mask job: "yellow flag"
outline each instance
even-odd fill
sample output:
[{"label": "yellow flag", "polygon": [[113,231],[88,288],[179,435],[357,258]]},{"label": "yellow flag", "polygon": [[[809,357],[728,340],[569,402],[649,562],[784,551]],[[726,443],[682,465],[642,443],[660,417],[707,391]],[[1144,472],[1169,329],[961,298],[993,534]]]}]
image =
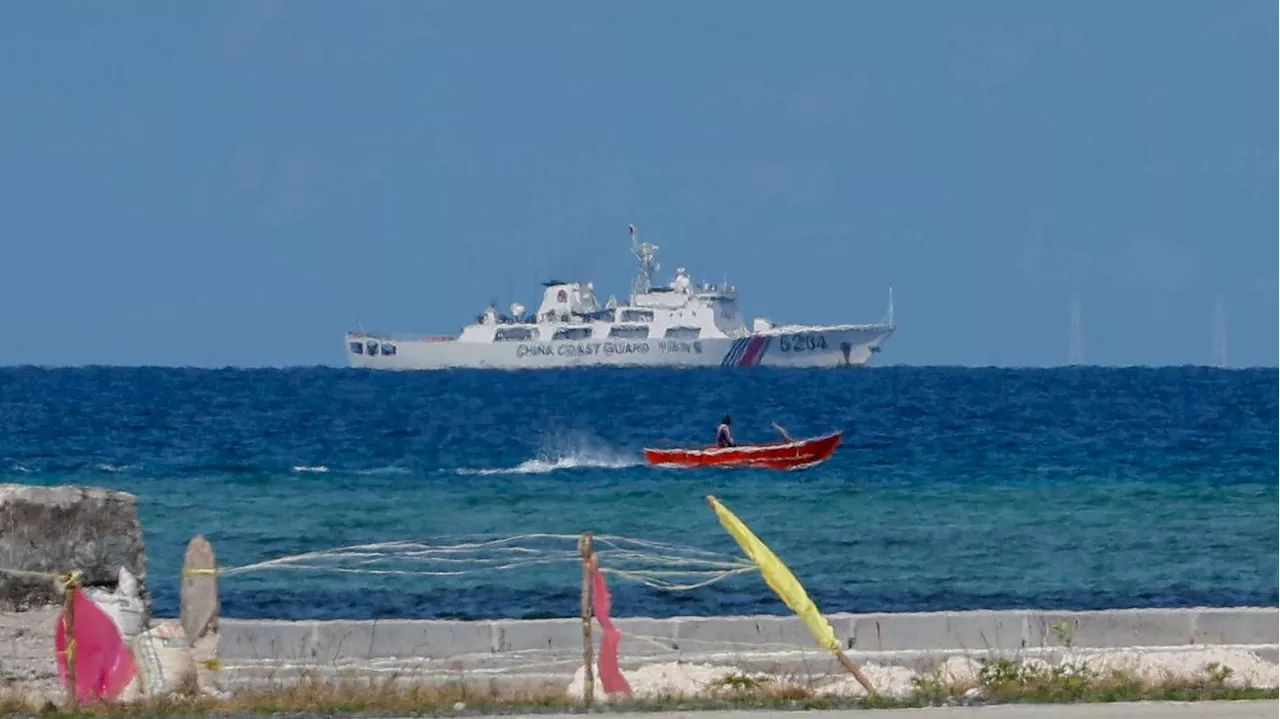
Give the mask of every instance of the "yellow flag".
[{"label": "yellow flag", "polygon": [[829,651],[838,652],[840,648],[833,629],[817,609],[802,586],[781,560],[743,524],[739,518],[712,496],[707,496],[707,500],[716,513],[722,525],[734,538],[747,556],[757,564],[766,582],[778,595],[805,623],[820,646]]}]

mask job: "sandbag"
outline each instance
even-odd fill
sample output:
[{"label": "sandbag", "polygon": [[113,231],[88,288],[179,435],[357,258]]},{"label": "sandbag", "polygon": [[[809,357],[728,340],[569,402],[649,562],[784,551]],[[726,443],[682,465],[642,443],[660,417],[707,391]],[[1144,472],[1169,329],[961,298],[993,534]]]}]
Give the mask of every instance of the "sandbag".
[{"label": "sandbag", "polygon": [[172,693],[181,688],[193,673],[194,669],[190,644],[180,621],[175,620],[163,623],[139,635],[134,642],[133,652],[138,669],[140,690],[147,696],[156,697]]},{"label": "sandbag", "polygon": [[121,565],[119,569],[117,589],[113,592],[95,588],[85,591],[88,597],[111,618],[125,642],[130,643],[145,629],[145,604],[140,594],[138,581],[128,569]]}]

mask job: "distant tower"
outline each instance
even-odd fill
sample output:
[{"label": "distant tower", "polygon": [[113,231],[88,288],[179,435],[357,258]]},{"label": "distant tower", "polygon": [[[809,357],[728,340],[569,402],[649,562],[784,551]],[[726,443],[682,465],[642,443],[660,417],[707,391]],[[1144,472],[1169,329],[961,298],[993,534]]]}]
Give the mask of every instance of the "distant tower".
[{"label": "distant tower", "polygon": [[1225,306],[1224,301],[1220,296],[1215,307],[1213,334],[1213,365],[1220,368],[1226,368],[1228,363],[1227,356],[1227,340]]},{"label": "distant tower", "polygon": [[1081,301],[1078,294],[1074,294],[1071,299],[1070,310],[1070,321],[1068,355],[1067,365],[1082,365],[1082,341],[1081,318]]}]

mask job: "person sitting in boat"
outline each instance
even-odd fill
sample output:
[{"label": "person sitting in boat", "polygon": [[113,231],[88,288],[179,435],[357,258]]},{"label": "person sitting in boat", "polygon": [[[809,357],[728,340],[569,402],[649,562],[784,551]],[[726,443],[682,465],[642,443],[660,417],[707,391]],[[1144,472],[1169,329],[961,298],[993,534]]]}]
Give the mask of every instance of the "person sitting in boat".
[{"label": "person sitting in boat", "polygon": [[732,423],[730,415],[726,414],[722,419],[722,421],[717,430],[716,441],[718,447],[735,447],[730,428]]}]

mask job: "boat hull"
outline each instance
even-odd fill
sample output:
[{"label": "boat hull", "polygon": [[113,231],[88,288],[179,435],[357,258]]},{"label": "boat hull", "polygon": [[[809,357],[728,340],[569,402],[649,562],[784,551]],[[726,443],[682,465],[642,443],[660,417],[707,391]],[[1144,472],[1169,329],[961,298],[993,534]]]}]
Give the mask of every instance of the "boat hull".
[{"label": "boat hull", "polygon": [[814,466],[829,459],[842,439],[842,432],[836,432],[820,437],[800,440],[763,444],[728,447],[708,447],[700,449],[657,449],[645,448],[644,453],[649,464],[660,466],[691,467],[752,467],[791,470]]},{"label": "boat hull", "polygon": [[519,342],[473,342],[423,337],[393,338],[357,333],[346,334],[346,356],[350,367],[391,370],[490,369],[549,369],[597,366],[638,367],[755,367],[828,368],[861,366],[867,363],[893,331],[893,325],[851,325],[759,333],[737,338],[711,338],[691,341],[658,339]]}]

